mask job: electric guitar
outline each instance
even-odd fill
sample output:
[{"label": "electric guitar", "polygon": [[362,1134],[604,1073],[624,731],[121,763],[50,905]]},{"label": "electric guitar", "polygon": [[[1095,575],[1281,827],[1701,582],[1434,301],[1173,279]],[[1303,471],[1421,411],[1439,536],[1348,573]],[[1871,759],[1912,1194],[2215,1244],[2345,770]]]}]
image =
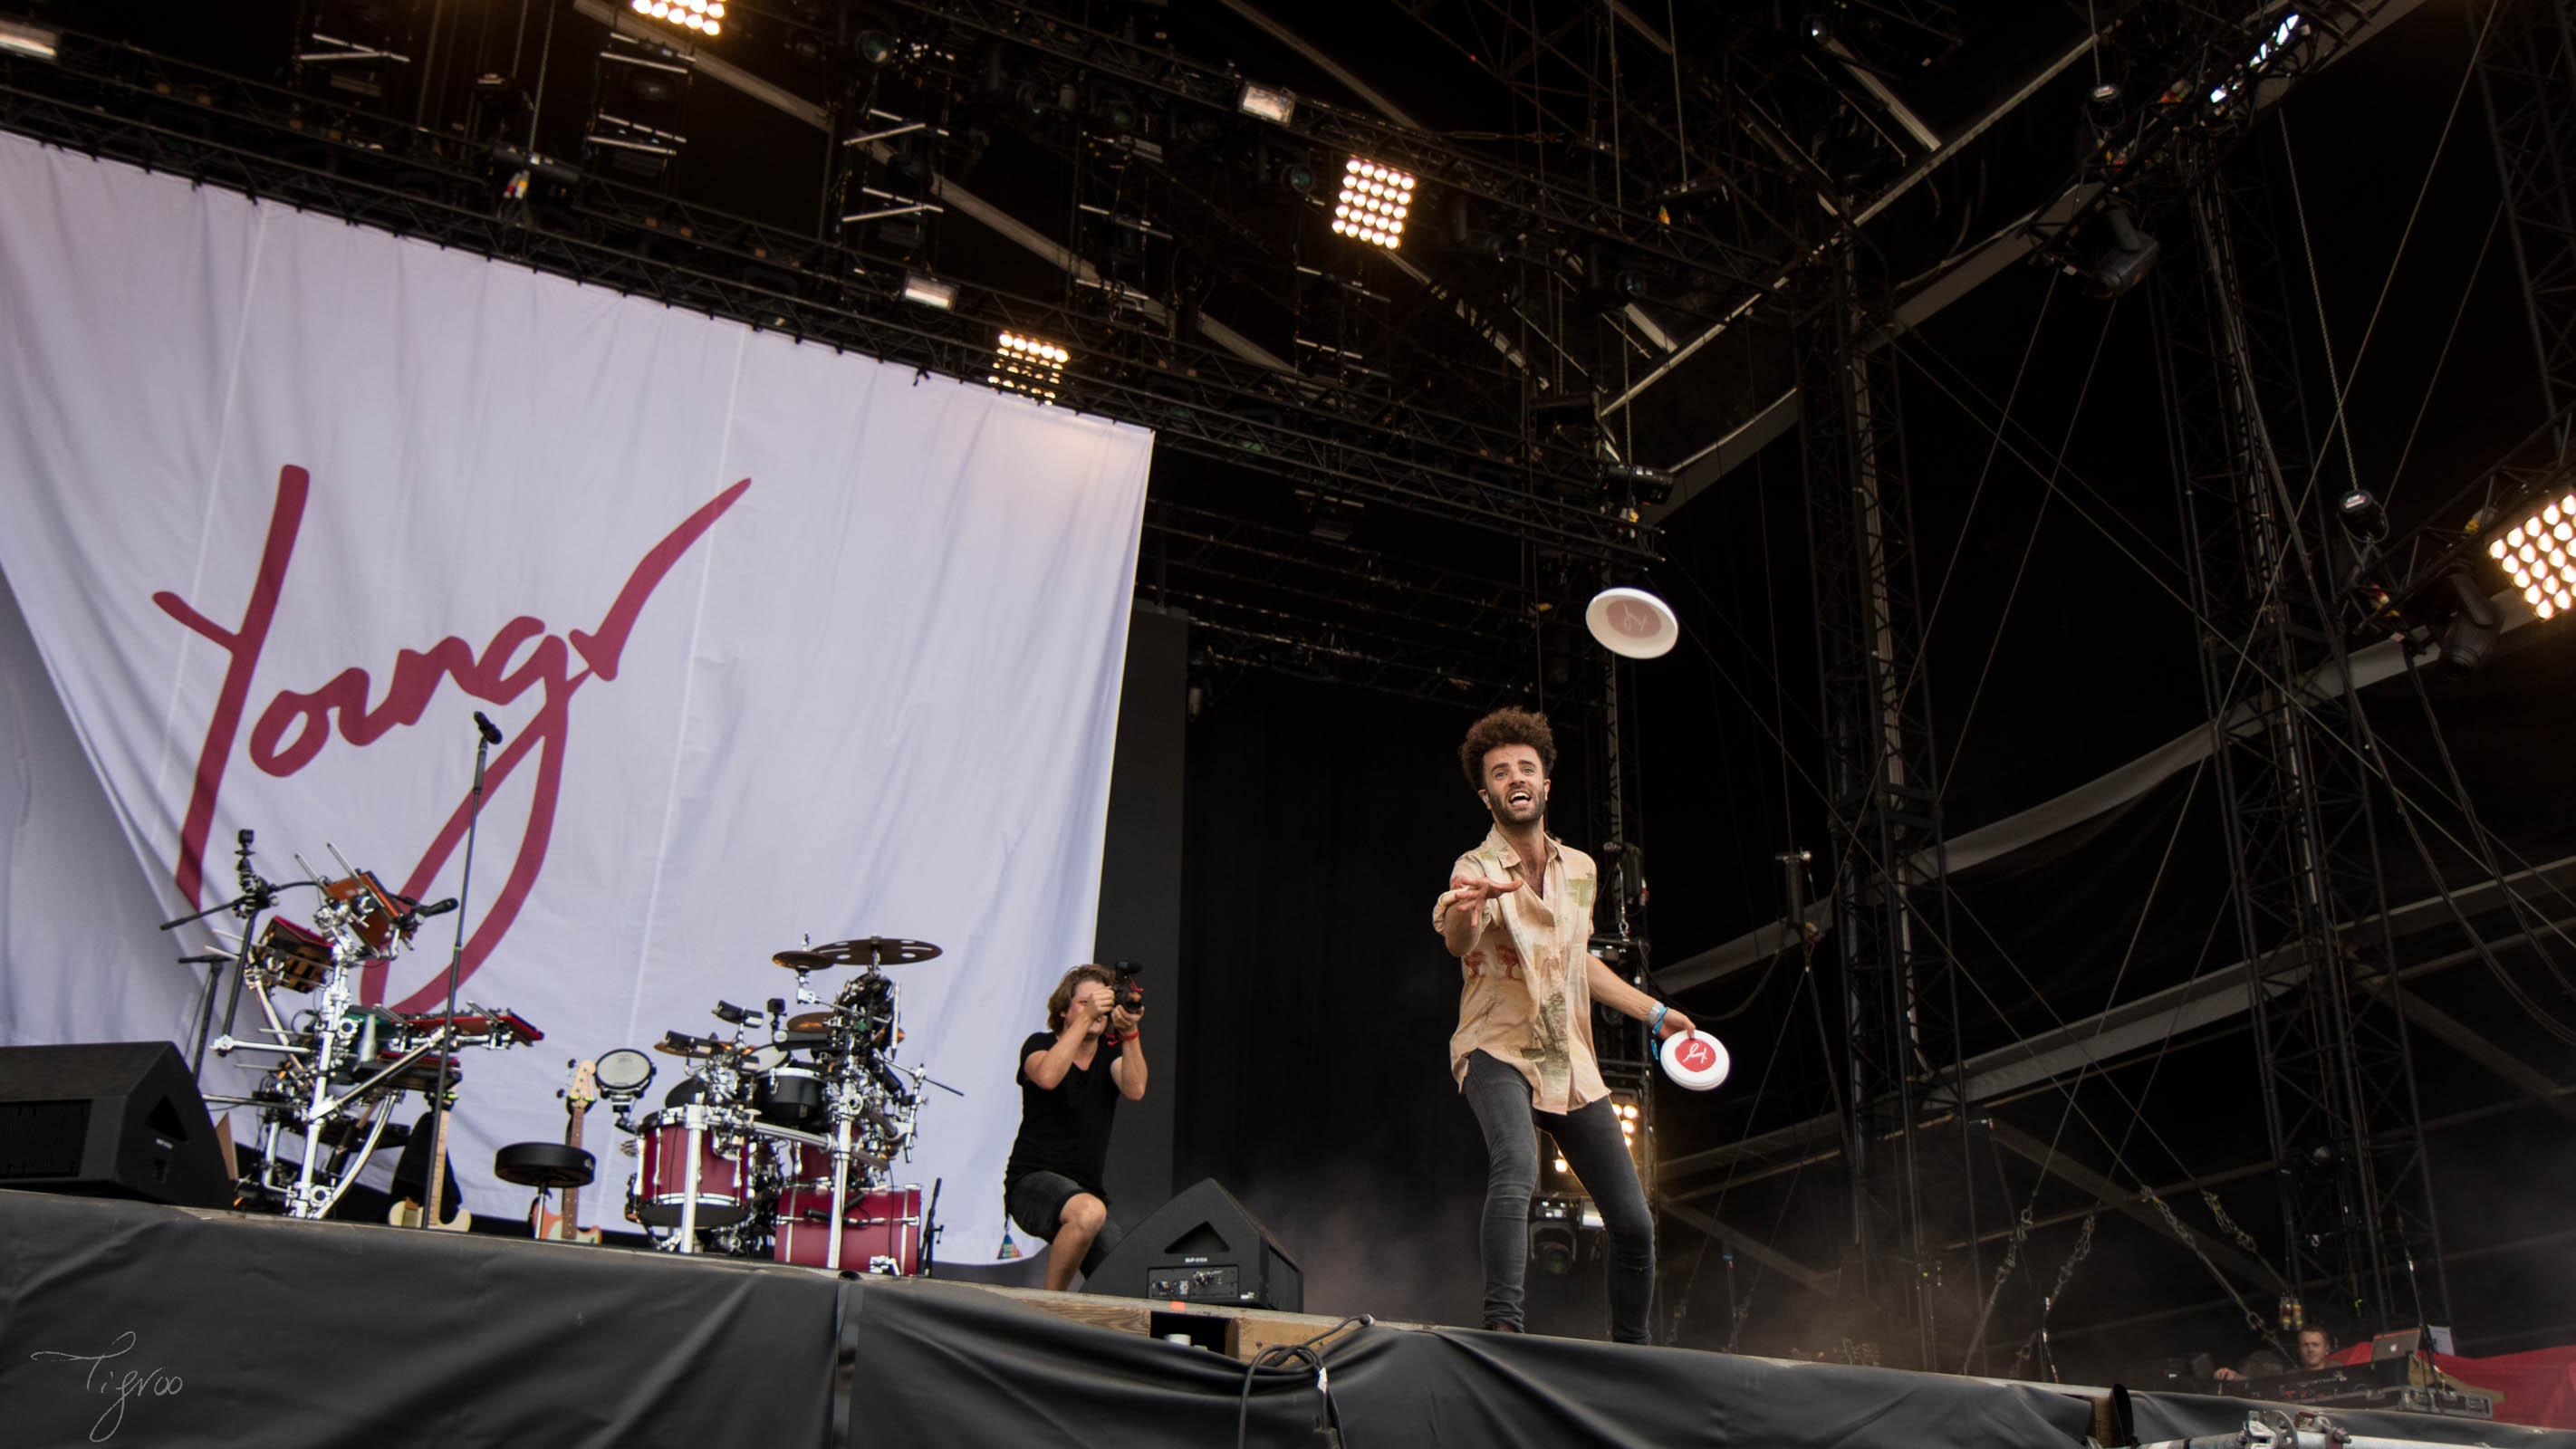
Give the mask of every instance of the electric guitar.
[{"label": "electric guitar", "polygon": [[[533,1210],[532,1235],[539,1240],[597,1243],[601,1241],[600,1229],[578,1227],[579,1187],[567,1187],[561,1192],[561,1213],[546,1212],[542,1198]],[[568,1120],[564,1145],[577,1150],[582,1146],[584,1117],[598,1098],[593,1060],[582,1060],[575,1065],[571,1080],[561,1094],[567,1104]]]},{"label": "electric guitar", "polygon": [[[410,1228],[422,1226],[425,1217],[428,1226],[445,1231],[465,1232],[470,1230],[473,1215],[460,1203],[454,1218],[441,1218],[434,1209],[424,1209],[421,1203],[406,1199],[394,1201],[387,1220],[398,1227]],[[451,1091],[446,1111],[437,1113],[439,1123],[431,1154],[426,1197],[431,1204],[442,1202],[446,1187],[447,1131],[454,1114],[454,1097]]]}]

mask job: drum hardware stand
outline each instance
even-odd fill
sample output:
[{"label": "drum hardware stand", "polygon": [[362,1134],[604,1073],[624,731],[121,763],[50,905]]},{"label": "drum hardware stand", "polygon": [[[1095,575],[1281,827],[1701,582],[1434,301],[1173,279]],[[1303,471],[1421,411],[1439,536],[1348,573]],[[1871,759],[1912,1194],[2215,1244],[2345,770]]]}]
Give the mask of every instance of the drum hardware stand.
[{"label": "drum hardware stand", "polygon": [[701,1156],[709,1114],[703,1101],[688,1102],[683,1108],[685,1166],[682,1212],[678,1231],[676,1252],[686,1255],[696,1253],[698,1197],[701,1181]]},{"label": "drum hardware stand", "polygon": [[[224,1015],[224,1029],[228,1035],[233,1029],[244,984],[254,956],[257,917],[274,905],[279,892],[306,882],[280,887],[262,879],[250,863],[255,832],[245,827],[237,833],[237,883],[241,892],[233,899],[160,924],[159,929],[166,932],[219,913],[232,912],[243,923],[237,952],[228,958],[237,965]],[[202,1070],[212,1024],[214,972],[210,972],[209,989],[203,1006],[191,1060],[192,1076],[202,1084]]]},{"label": "drum hardware stand", "polygon": [[[447,976],[442,1032],[452,1027],[456,1017],[473,856],[484,793],[488,750],[501,740],[501,731],[479,710],[472,713],[477,739],[468,821],[457,899],[456,925]],[[440,1215],[445,1182],[446,1154],[443,1149],[445,1117],[449,1111],[451,1054],[441,1052],[435,1092],[432,1096],[432,1146],[420,1228],[432,1229]]]}]

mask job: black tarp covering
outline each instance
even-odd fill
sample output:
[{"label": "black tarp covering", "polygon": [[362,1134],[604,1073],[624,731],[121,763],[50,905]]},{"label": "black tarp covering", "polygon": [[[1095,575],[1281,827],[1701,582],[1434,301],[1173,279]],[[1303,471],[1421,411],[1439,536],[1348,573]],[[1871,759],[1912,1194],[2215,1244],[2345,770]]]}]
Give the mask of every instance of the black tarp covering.
[{"label": "black tarp covering", "polygon": [[[828,1425],[839,1283],[828,1275],[617,1250],[351,1224],[302,1222],[0,1191],[0,1445],[234,1445],[267,1449],[418,1444],[588,1446],[819,1445]],[[118,1387],[149,1384],[121,1402]]]},{"label": "black tarp covering", "polygon": [[[1330,1387],[1349,1446],[1481,1446],[1605,1444],[1760,1446],[1764,1449],[2007,1449],[2081,1445],[2093,1422],[2089,1402],[2044,1388],[1921,1374],[1468,1331],[1355,1329],[1326,1355]],[[935,1284],[884,1284],[864,1295],[857,1356],[875,1377],[853,1445],[1097,1443],[1231,1444],[1243,1367],[1210,1353],[1063,1321],[986,1293]],[[1308,1444],[1320,1406],[1311,1371],[1263,1371],[1259,1374],[1253,1444]]]},{"label": "black tarp covering", "polygon": [[[2366,1437],[2429,1440],[2442,1443],[2491,1446],[2495,1449],[2576,1449],[2576,1433],[2497,1422],[2340,1408],[2318,1410],[2348,1434]],[[2295,1406],[2262,1404],[2226,1396],[2160,1392],[2130,1395],[2131,1422],[2138,1441],[2149,1443],[2235,1433],[2245,1426],[2249,1412],[2260,1407],[2289,1412]]]},{"label": "black tarp covering", "polygon": [[[478,1446],[731,1446],[789,1449],[1114,1443],[1129,1449],[1232,1444],[1244,1367],[1215,1353],[1065,1321],[1021,1301],[962,1284],[839,1278],[809,1269],[0,1192],[0,1445]],[[1477,1332],[1367,1326],[1334,1340],[1327,1355],[1332,1396],[1350,1447],[1623,1444],[1724,1449],[2078,1449],[2093,1425],[2090,1398],[2044,1386]],[[1249,1444],[1310,1445],[1322,1404],[1310,1370],[1260,1370],[1251,1388]],[[2464,1421],[2353,1415],[2362,1432],[2533,1449],[2576,1449],[2576,1438]],[[2244,1423],[2241,1401],[2142,1394],[2134,1409],[2143,1438],[2226,1432]]]}]

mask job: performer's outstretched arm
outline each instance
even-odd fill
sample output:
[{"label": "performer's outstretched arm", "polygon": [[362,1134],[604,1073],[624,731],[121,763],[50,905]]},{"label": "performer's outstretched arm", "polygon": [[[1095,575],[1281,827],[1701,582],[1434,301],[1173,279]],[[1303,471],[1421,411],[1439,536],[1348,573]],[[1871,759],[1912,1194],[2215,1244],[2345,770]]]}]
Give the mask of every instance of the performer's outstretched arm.
[{"label": "performer's outstretched arm", "polygon": [[1454,871],[1450,886],[1435,902],[1434,923],[1452,957],[1462,957],[1470,950],[1484,925],[1492,918],[1487,908],[1496,897],[1520,889],[1518,880],[1495,881],[1479,874],[1462,864]]}]

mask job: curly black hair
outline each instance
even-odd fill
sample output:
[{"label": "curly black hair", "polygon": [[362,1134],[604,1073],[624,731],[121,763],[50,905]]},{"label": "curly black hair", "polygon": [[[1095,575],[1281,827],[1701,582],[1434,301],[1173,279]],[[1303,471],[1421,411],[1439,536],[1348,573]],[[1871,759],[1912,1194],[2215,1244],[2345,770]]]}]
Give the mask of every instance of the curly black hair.
[{"label": "curly black hair", "polygon": [[1468,731],[1459,751],[1460,765],[1472,789],[1482,789],[1484,756],[1490,751],[1501,746],[1526,745],[1538,752],[1543,771],[1552,776],[1556,753],[1551,727],[1544,714],[1512,706],[1495,710],[1478,720]]}]

